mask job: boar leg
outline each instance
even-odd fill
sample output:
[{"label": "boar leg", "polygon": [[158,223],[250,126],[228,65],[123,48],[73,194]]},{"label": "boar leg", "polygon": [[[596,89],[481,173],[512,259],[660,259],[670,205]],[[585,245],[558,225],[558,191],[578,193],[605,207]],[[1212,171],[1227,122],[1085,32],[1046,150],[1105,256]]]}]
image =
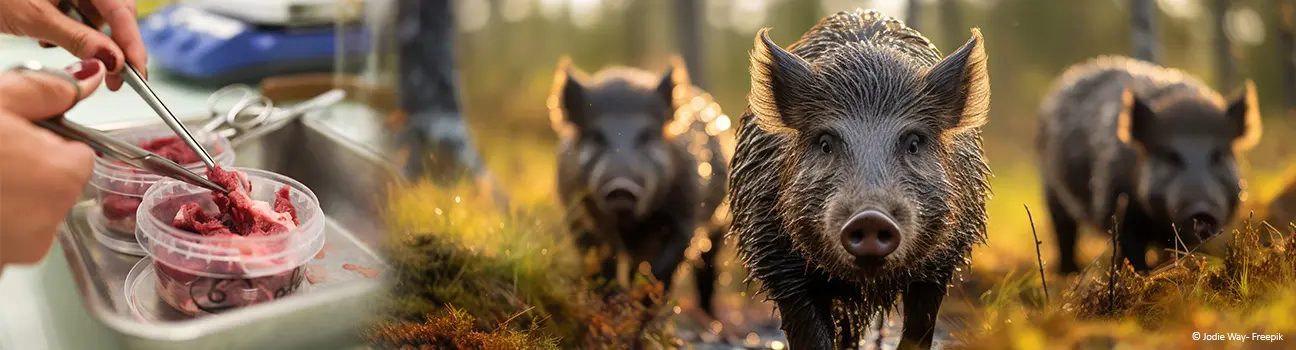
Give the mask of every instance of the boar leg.
[{"label": "boar leg", "polygon": [[834,349],[833,336],[835,326],[831,317],[830,302],[808,295],[804,292],[790,295],[782,299],[774,300],[781,315],[781,328],[784,332],[788,342],[790,350],[815,349]]},{"label": "boar leg", "polygon": [[676,268],[683,260],[685,251],[689,246],[692,231],[690,225],[676,224],[668,227],[664,238],[666,242],[662,249],[661,254],[651,266],[652,272],[655,278],[663,283],[668,291],[670,288]]},{"label": "boar leg", "polygon": [[[608,293],[616,290],[617,282],[617,256],[614,251],[610,256],[606,256],[601,259],[599,271],[594,275],[603,279],[602,283]],[[590,252],[597,252],[605,246],[601,242],[592,232],[582,231],[576,235],[576,244],[581,254],[587,254]]]},{"label": "boar leg", "polygon": [[1146,256],[1147,242],[1137,237],[1121,237],[1120,242],[1121,257],[1122,255],[1136,271],[1148,271],[1148,266],[1146,260]]},{"label": "boar leg", "polygon": [[723,233],[723,229],[716,229],[710,233],[711,245],[711,249],[701,254],[701,265],[695,269],[695,281],[699,302],[699,306],[709,315],[713,318],[717,316],[713,307],[712,300],[715,292],[717,271],[717,266],[715,263],[716,256],[722,245]]},{"label": "boar leg", "polygon": [[1051,191],[1047,191],[1046,200],[1052,223],[1057,241],[1057,246],[1059,250],[1059,269],[1061,273],[1066,274],[1079,272],[1079,267],[1076,262],[1075,257],[1075,249],[1077,237],[1078,223],[1066,210],[1062,205],[1056,194]]},{"label": "boar leg", "polygon": [[1146,271],[1149,269],[1146,258],[1146,252],[1149,242],[1147,237],[1157,232],[1156,225],[1150,224],[1154,221],[1148,216],[1139,211],[1132,210],[1125,216],[1125,220],[1118,235],[1119,251],[1120,256],[1128,260],[1129,264],[1137,271]]},{"label": "boar leg", "polygon": [[908,285],[903,295],[904,323],[899,349],[930,349],[933,342],[936,320],[940,306],[945,295],[945,283],[916,282]]}]

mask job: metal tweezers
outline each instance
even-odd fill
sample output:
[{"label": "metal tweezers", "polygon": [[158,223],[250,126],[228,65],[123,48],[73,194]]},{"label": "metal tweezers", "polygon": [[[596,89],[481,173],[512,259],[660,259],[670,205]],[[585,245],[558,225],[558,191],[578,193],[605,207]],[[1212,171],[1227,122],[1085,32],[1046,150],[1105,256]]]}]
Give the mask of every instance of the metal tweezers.
[{"label": "metal tweezers", "polygon": [[[141,76],[138,70],[131,63],[126,62],[120,76],[126,84],[131,86],[139,95],[180,138],[186,145],[196,153],[201,161],[210,169],[216,166],[211,156],[195,139],[179,120],[162,102]],[[87,26],[99,30],[93,23],[89,21],[89,17],[76,8],[72,2],[64,0],[58,2],[58,7],[64,14],[77,20]]]},{"label": "metal tweezers", "polygon": [[49,119],[36,121],[36,124],[65,138],[82,142],[106,156],[154,173],[222,193],[229,193],[225,188],[159,155],[127,142],[116,139],[99,131],[68,121],[61,115]]}]

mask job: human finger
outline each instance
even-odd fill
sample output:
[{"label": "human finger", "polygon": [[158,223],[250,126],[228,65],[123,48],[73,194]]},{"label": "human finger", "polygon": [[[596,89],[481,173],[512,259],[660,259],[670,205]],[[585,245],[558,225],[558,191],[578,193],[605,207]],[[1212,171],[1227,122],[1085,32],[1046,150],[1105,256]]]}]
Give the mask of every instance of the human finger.
[{"label": "human finger", "polygon": [[94,10],[110,28],[113,41],[118,45],[124,54],[127,61],[139,71],[142,78],[147,78],[147,73],[145,69],[147,62],[147,52],[139,31],[134,1],[130,0],[89,0]]},{"label": "human finger", "polygon": [[80,100],[95,90],[102,81],[106,70],[98,60],[91,59],[76,63],[61,70],[47,69],[37,66],[22,66],[0,74],[0,107],[18,116],[32,120],[38,120],[64,113]]},{"label": "human finger", "polygon": [[112,39],[97,29],[88,26],[77,20],[62,13],[53,6],[37,6],[32,10],[37,12],[21,34],[62,47],[81,59],[96,58],[103,62],[108,71],[114,73],[118,72],[124,61],[124,55]]}]

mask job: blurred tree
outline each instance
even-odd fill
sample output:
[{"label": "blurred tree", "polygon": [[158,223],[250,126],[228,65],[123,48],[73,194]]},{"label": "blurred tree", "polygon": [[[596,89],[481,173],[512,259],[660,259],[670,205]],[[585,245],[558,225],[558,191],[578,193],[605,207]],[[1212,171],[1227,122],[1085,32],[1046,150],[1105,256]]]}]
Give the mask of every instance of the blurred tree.
[{"label": "blurred tree", "polygon": [[645,56],[647,41],[646,36],[647,24],[645,20],[646,0],[629,0],[626,10],[623,13],[624,18],[625,38],[623,43],[625,50],[625,56],[623,64],[635,67],[641,67]]},{"label": "blurred tree", "polygon": [[674,8],[676,23],[676,31],[681,55],[686,64],[691,81],[694,85],[706,89],[704,70],[702,64],[703,60],[702,55],[702,36],[700,30],[702,23],[704,7],[700,1],[690,0],[676,0]]},{"label": "blurred tree", "polygon": [[1215,59],[1214,60],[1216,75],[1216,85],[1218,89],[1228,89],[1233,83],[1235,73],[1235,69],[1231,42],[1226,30],[1226,19],[1229,7],[1230,0],[1213,0],[1213,4],[1212,15],[1214,31],[1213,46]]},{"label": "blurred tree", "polygon": [[1136,58],[1155,63],[1159,63],[1158,38],[1155,23],[1155,8],[1152,0],[1131,0],[1131,30],[1134,55]]},{"label": "blurred tree", "polygon": [[[957,46],[948,46],[951,45],[960,45],[970,34],[969,27],[964,25],[964,16],[963,5],[960,0],[941,0],[938,4],[943,40],[948,47],[947,51],[952,51]],[[911,6],[919,1],[917,0],[911,0]]]},{"label": "blurred tree", "polygon": [[399,91],[401,108],[407,115],[400,139],[410,152],[405,171],[409,177],[429,176],[441,182],[453,181],[466,174],[478,179],[488,179],[489,175],[468,135],[462,112],[458,70],[454,59],[455,25],[451,0],[400,0],[397,4],[396,37],[399,54]]},{"label": "blurred tree", "polygon": [[920,27],[922,11],[922,0],[909,0],[905,16],[905,20],[908,27],[912,28],[921,32],[924,28]]},{"label": "blurred tree", "polygon": [[1281,76],[1283,84],[1283,94],[1284,106],[1289,113],[1296,109],[1296,34],[1293,30],[1293,22],[1295,15],[1292,0],[1272,0],[1278,12],[1279,18],[1277,25],[1278,31],[1277,41]]}]

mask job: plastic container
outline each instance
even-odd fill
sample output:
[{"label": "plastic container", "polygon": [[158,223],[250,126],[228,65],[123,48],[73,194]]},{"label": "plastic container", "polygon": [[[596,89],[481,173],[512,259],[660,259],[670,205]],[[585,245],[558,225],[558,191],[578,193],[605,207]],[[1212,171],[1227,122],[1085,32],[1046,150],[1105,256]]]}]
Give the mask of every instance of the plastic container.
[{"label": "plastic container", "polygon": [[138,210],[136,238],[152,260],[157,279],[156,291],[159,297],[178,311],[191,315],[208,314],[270,301],[292,294],[302,283],[306,263],[323,248],[325,219],[315,194],[299,182],[282,175],[256,169],[232,168],[246,173],[252,184],[251,199],[272,203],[278,190],[288,184],[290,202],[296,207],[299,223],[298,227],[283,233],[267,236],[210,237],[175,228],[171,224],[180,207],[185,203],[196,202],[208,213],[214,213],[216,208],[209,190],[171,179],[162,180],[148,190]]},{"label": "plastic container", "polygon": [[[100,156],[95,158],[91,184],[95,187],[99,210],[91,211],[89,220],[99,241],[103,244],[117,251],[130,254],[144,255],[135,239],[136,221],[135,213],[146,191],[155,183],[166,178],[157,174],[128,165],[107,157]],[[190,132],[206,148],[216,164],[227,168],[233,165],[236,158],[228,139],[214,134],[195,129]],[[176,135],[167,125],[155,125],[146,128],[126,129],[109,134],[121,140],[135,144]],[[188,169],[200,174],[205,174],[206,168],[202,162],[181,164]]]}]

